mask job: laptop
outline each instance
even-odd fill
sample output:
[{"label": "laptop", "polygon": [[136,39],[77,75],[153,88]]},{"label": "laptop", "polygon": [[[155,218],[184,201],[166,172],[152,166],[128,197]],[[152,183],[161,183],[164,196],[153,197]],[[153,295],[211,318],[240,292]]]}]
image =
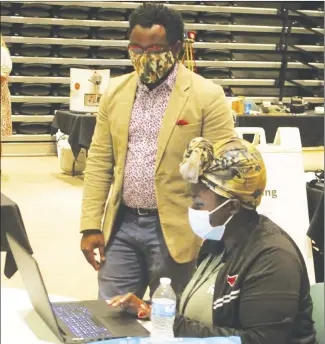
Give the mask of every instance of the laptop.
[{"label": "laptop", "polygon": [[85,343],[116,338],[133,337],[148,337],[149,333],[137,320],[133,315],[114,309],[109,308],[104,300],[100,300],[51,303],[37,262],[11,235],[7,233],[7,239],[31,302],[35,310],[56,336],[64,343]]}]

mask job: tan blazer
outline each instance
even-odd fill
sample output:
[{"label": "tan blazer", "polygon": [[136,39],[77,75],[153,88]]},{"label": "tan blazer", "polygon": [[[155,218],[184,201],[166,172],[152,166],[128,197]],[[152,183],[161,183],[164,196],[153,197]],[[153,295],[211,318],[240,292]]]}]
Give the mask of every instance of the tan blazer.
[{"label": "tan blazer", "polygon": [[[163,120],[158,140],[158,147],[155,170],[155,188],[162,231],[170,253],[176,262],[182,263],[190,261],[196,258],[202,241],[195,236],[189,225],[188,218],[188,207],[192,204],[188,185],[182,178],[179,172],[179,166],[188,143],[195,137],[202,136],[214,142],[234,135],[234,123],[222,88],[192,72],[180,64],[177,75],[176,82],[171,94]],[[112,79],[106,92],[102,97],[97,122],[88,157],[84,183],[81,223],[81,232],[90,229],[102,229],[106,243],[108,242],[121,201],[122,195],[125,163],[128,147],[128,129],[137,86],[137,74],[133,73]],[[181,126],[175,124],[182,118],[190,124]],[[108,201],[108,196],[111,188],[111,194]]]}]

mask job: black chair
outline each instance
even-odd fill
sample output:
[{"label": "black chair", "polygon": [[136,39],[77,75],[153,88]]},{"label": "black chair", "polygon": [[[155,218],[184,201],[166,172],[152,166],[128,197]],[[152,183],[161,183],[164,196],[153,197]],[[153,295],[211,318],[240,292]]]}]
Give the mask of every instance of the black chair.
[{"label": "black chair", "polygon": [[51,115],[52,113],[52,105],[48,103],[41,104],[37,103],[21,103],[21,105],[19,109],[20,114],[23,115]]},{"label": "black chair", "polygon": [[127,57],[127,53],[126,48],[108,47],[100,47],[96,50],[92,51],[92,54],[93,58],[110,59],[124,59]]},{"label": "black chair", "polygon": [[[195,5],[195,2],[191,1],[165,1],[170,4],[186,5]],[[183,11],[180,12],[183,13]],[[163,2],[162,3],[163,5]]]},{"label": "black chair", "polygon": [[58,96],[65,96],[69,97],[70,95],[70,85],[68,84],[62,84],[57,86],[56,85],[53,95]]},{"label": "black chair", "polygon": [[59,106],[56,106],[55,110],[68,111],[70,110],[70,105],[68,104],[54,104]]},{"label": "black chair", "polygon": [[52,68],[51,65],[41,64],[14,64],[14,66],[18,66],[16,75],[33,76],[51,76],[52,72]]},{"label": "black chair", "polygon": [[[10,53],[11,56],[15,56],[19,55],[19,53],[18,49],[20,48],[21,44],[9,43],[6,42],[7,48],[9,49]],[[5,42],[6,41],[6,37],[4,37]]]},{"label": "black chair", "polygon": [[[262,69],[264,65],[261,65],[260,69],[249,68],[239,69],[241,68],[232,69],[232,73],[234,78],[256,79],[278,79],[279,75],[280,69],[271,69],[266,68]],[[299,78],[299,71],[297,70],[287,69],[286,72],[286,79],[294,79]]]},{"label": "black chair", "polygon": [[59,27],[55,30],[54,35],[63,38],[69,38],[74,39],[72,38],[79,39],[85,39],[89,38],[90,29],[89,27],[81,26],[63,26]]},{"label": "black chair", "polygon": [[13,14],[12,5],[10,2],[6,2],[2,1],[1,0],[0,5],[1,16],[11,16]]},{"label": "black chair", "polygon": [[127,36],[127,31],[126,29],[122,29],[110,28],[102,27],[104,28],[99,28],[96,30],[95,30],[93,34],[95,38],[99,39],[110,40],[125,40]]},{"label": "black chair", "polygon": [[[271,8],[280,9],[283,4],[283,1],[259,1],[258,4],[254,1],[236,1],[235,0],[234,5],[240,7],[250,7],[257,8],[255,7],[266,8]],[[290,9],[294,9],[298,10],[302,8],[303,1],[292,1],[286,3],[290,4]]]},{"label": "black chair", "polygon": [[52,6],[50,5],[39,3],[26,3],[21,5],[18,9],[17,14],[24,17],[40,17],[47,18],[52,16]]},{"label": "black chair", "polygon": [[319,87],[317,91],[316,89],[316,96],[320,97],[324,97],[324,86],[320,87]]},{"label": "black chair", "polygon": [[[155,4],[160,5],[170,4],[171,2],[169,1],[155,1]],[[175,1],[172,2],[173,4],[174,2]]]},{"label": "black chair", "polygon": [[89,56],[90,51],[90,47],[86,46],[77,46],[79,45],[72,46],[66,45],[68,46],[63,45],[63,46],[58,47],[57,51],[57,55],[60,57],[71,58],[88,58]]},{"label": "black chair", "polygon": [[133,71],[133,69],[132,67],[124,66],[115,66],[111,68],[110,69],[110,77],[115,77],[123,75],[129,73]]},{"label": "black chair", "polygon": [[61,77],[70,77],[70,68],[88,69],[95,69],[95,67],[91,66],[91,67],[83,65],[58,65],[55,71],[55,75],[57,75]]},{"label": "black chair", "polygon": [[197,51],[196,54],[199,60],[216,61],[228,61],[232,60],[232,55],[231,51],[227,50],[205,49],[207,50],[199,50],[199,54]]},{"label": "black chair", "polygon": [[16,56],[17,54],[22,56],[35,57],[35,56],[40,57],[50,57],[52,52],[52,46],[50,45],[42,45],[26,44],[22,44],[22,45],[15,48],[15,52]]},{"label": "black chair", "polygon": [[26,37],[51,37],[52,33],[52,29],[51,26],[45,25],[24,24],[23,24],[19,29],[18,31],[19,35]]},{"label": "black chair", "polygon": [[283,2],[273,2],[265,1],[256,3],[255,1],[241,1],[237,2],[238,1],[234,2],[234,5],[240,7],[248,7],[257,8],[255,7],[264,8],[271,8],[280,9],[282,5]]},{"label": "black chair", "polygon": [[13,35],[13,28],[11,23],[9,23],[1,22],[1,32],[2,36],[9,36]]},{"label": "black chair", "polygon": [[[15,115],[20,115],[21,113],[20,111],[21,103],[16,103],[12,102],[11,106],[12,114]],[[13,125],[15,123],[14,121]]]},{"label": "black chair", "polygon": [[[259,87],[239,87],[241,88],[232,87],[232,91],[236,96],[240,96],[263,97],[278,97],[279,95],[279,89],[274,87],[271,87],[261,86]],[[285,87],[284,92],[284,96],[287,97],[291,97],[296,95],[297,93],[297,88],[295,87]]]},{"label": "black chair", "polygon": [[9,81],[9,86],[8,84],[9,90],[11,95],[15,95],[16,93],[16,89],[18,85],[17,83],[10,83]]},{"label": "black chair", "polygon": [[234,92],[233,92],[231,87],[225,86],[227,87],[223,86],[222,86],[225,93],[226,97],[232,97],[234,96]]},{"label": "black chair", "polygon": [[212,6],[228,6],[232,5],[232,2],[228,1],[200,1],[199,5]]},{"label": "black chair", "polygon": [[20,72],[20,64],[15,63],[12,65],[11,76],[17,76],[21,75]]},{"label": "black chair", "polygon": [[14,122],[12,124],[12,131],[13,135],[16,135],[17,133],[17,127],[18,123]]},{"label": "black chair", "polygon": [[200,23],[211,24],[216,24],[223,25],[232,24],[233,22],[233,18],[231,14],[227,13],[214,13],[208,12],[206,13],[200,13],[198,18]]},{"label": "black chair", "polygon": [[9,88],[11,96],[12,95],[19,95],[20,93],[19,94],[21,84],[17,83],[9,83]]},{"label": "black chair", "polygon": [[[239,43],[243,43],[264,44],[276,44],[280,43],[280,33],[267,33],[249,32],[243,33],[245,32],[234,32],[233,34],[233,38],[234,42]],[[300,35],[295,34],[291,34],[290,36],[290,40],[291,44],[299,44],[299,37]]]},{"label": "black chair", "polygon": [[308,10],[313,10],[324,11],[324,2],[322,1],[311,1],[309,2],[302,2],[301,7],[301,9]]},{"label": "black chair", "polygon": [[198,16],[197,12],[191,11],[184,11],[180,12],[185,23],[193,23],[197,22]]},{"label": "black chair", "polygon": [[[13,49],[13,44],[8,42],[7,41],[6,45],[9,51],[11,52]],[[12,53],[11,54],[12,56]]]},{"label": "black chair", "polygon": [[232,72],[229,68],[225,68],[207,67],[201,67],[198,69],[198,73],[202,76],[209,79],[231,79],[232,77]]},{"label": "black chair", "polygon": [[231,33],[227,31],[199,31],[197,35],[197,41],[206,42],[212,42],[227,43],[231,43],[233,39]]},{"label": "black chair", "polygon": [[84,20],[89,19],[90,12],[90,8],[89,8],[82,6],[63,6],[61,7],[60,7],[57,13],[57,14],[60,18],[69,19],[75,19]]},{"label": "black chair", "polygon": [[51,130],[51,124],[47,123],[35,123],[31,122],[33,123],[18,123],[17,128],[17,134],[31,135],[50,134]]},{"label": "black chair", "polygon": [[15,90],[16,94],[20,95],[31,96],[49,96],[51,95],[52,85],[50,84],[44,84],[30,83],[27,83],[23,84],[18,85],[20,86],[15,87]]},{"label": "black chair", "polygon": [[[324,37],[313,35],[305,34],[307,35],[300,35],[299,40],[299,44],[298,42],[294,44],[316,45],[324,45]],[[291,44],[292,40],[290,37],[290,42]]]},{"label": "black chair", "polygon": [[256,51],[252,51],[240,52],[234,51],[233,54],[233,59],[239,61],[256,61],[277,62],[281,62],[282,57],[280,53],[275,51],[263,52]]},{"label": "black chair", "polygon": [[[324,27],[324,17],[312,17],[313,27],[325,28]],[[299,17],[294,19],[297,19],[297,26],[310,26],[310,21],[308,17],[307,18],[301,17]],[[324,9],[323,9],[319,11],[324,11]],[[313,2],[309,2],[310,4]],[[308,9],[311,10],[311,9],[312,8]]]},{"label": "black chair", "polygon": [[[275,16],[257,15],[234,14],[233,16],[233,20],[234,24],[239,25],[248,25],[267,26],[277,26],[282,27],[283,21],[280,17]],[[259,7],[259,3],[254,7]]]},{"label": "black chair", "polygon": [[112,21],[124,21],[128,19],[127,11],[123,9],[99,8],[95,16],[97,20]]}]

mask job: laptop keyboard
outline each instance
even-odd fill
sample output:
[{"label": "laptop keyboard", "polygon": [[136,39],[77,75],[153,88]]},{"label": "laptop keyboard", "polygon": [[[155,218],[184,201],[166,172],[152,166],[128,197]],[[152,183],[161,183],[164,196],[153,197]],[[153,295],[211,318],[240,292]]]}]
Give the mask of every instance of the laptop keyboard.
[{"label": "laptop keyboard", "polygon": [[97,324],[92,320],[92,316],[88,309],[83,306],[79,304],[52,304],[53,309],[57,317],[58,317],[67,325],[70,330],[76,337],[83,338],[112,337],[112,333],[111,333],[104,327]]}]

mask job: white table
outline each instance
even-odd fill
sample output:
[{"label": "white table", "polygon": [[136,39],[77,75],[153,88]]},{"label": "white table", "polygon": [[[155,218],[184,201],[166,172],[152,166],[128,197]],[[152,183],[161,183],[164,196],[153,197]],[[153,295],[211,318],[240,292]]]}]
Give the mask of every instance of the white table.
[{"label": "white table", "polygon": [[[6,344],[17,344],[21,343],[32,344],[40,343],[53,344],[61,343],[35,311],[32,306],[26,291],[21,289],[1,288],[1,343]],[[67,301],[72,299],[55,296],[51,297],[51,301]]]},{"label": "white table", "polygon": [[[1,344],[37,344],[41,343],[46,344],[57,344],[61,343],[35,311],[32,306],[26,291],[21,289],[1,288]],[[68,301],[76,301],[71,298],[56,296],[50,296],[50,300],[53,302]],[[151,326],[150,322],[142,322],[149,331]]]}]

